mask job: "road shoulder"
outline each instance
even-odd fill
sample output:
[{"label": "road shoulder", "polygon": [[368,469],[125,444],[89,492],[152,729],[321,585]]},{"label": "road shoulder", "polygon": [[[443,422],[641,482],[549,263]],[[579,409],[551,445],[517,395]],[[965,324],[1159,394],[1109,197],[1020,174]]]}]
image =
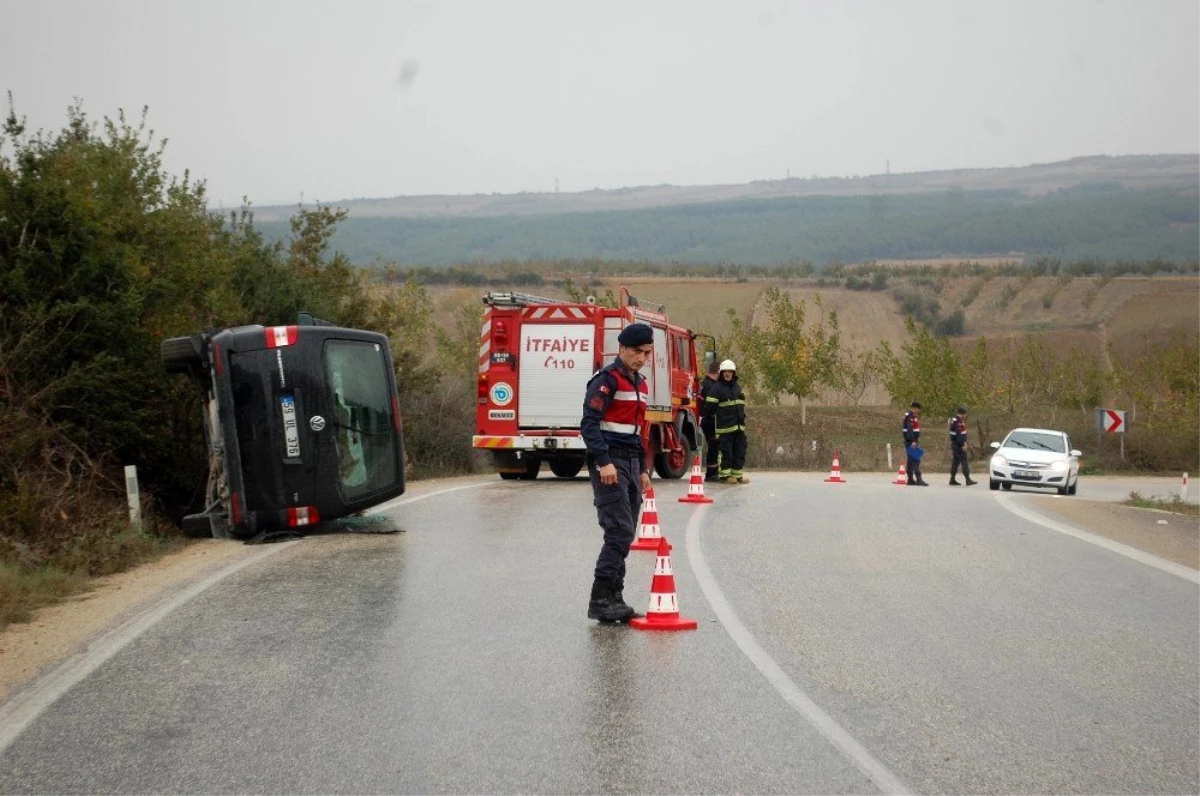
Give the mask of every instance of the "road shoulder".
[{"label": "road shoulder", "polygon": [[1040,513],[1051,519],[1143,551],[1180,565],[1200,570],[1200,523],[1186,515],[1120,505],[1109,502],[1081,500],[1042,495],[1030,496],[1031,505]]}]

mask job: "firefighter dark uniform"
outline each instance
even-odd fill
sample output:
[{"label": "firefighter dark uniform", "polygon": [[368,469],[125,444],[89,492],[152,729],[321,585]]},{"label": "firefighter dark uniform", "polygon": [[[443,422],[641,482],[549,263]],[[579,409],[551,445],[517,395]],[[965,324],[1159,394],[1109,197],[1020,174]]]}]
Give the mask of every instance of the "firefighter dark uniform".
[{"label": "firefighter dark uniform", "polygon": [[956,416],[949,419],[948,430],[953,456],[949,484],[955,486],[960,485],[956,478],[960,465],[965,479],[965,484],[969,486],[977,483],[970,476],[968,459],[965,448],[968,433],[965,418],[968,410],[964,407],[957,407]]},{"label": "firefighter dark uniform", "polygon": [[[719,479],[726,483],[748,484],[749,480],[743,472],[747,450],[744,395],[739,384],[735,364],[730,360],[724,360],[720,366],[721,376],[706,394],[703,412],[714,417],[715,428],[720,450]],[[727,372],[731,373],[731,378],[727,380],[723,375]]]},{"label": "firefighter dark uniform", "polygon": [[920,430],[919,411],[921,407],[919,402],[914,401],[911,405],[911,409],[905,413],[902,423],[902,432],[905,444],[907,476],[907,485],[928,486],[921,473],[920,459],[913,455],[913,448],[919,446]]},{"label": "firefighter dark uniform", "polygon": [[712,386],[718,381],[710,375],[706,375],[700,386],[699,401],[701,413],[701,427],[705,440],[705,462],[706,468],[705,481],[714,482],[718,481],[719,444],[715,430],[715,416],[711,414],[704,414],[707,395]]},{"label": "firefighter dark uniform", "polygon": [[[603,531],[603,543],[594,568],[594,580],[588,614],[590,618],[608,622],[625,621],[638,615],[623,600],[625,562],[636,533],[636,523],[642,501],[641,482],[644,460],[641,432],[648,404],[648,392],[645,378],[625,365],[619,357],[595,374],[588,384],[584,402],[581,434],[587,446],[587,463],[599,524]],[[651,344],[653,339],[651,327],[641,323],[628,325],[618,338],[620,345],[631,348]],[[616,468],[617,484],[602,484],[599,469],[609,463]]]}]

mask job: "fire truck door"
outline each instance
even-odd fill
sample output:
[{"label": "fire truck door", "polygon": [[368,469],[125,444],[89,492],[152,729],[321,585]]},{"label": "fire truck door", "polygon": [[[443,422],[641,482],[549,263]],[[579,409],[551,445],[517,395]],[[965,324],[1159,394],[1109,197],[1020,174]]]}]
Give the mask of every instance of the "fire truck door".
[{"label": "fire truck door", "polygon": [[520,427],[555,427],[578,428],[582,417],[582,408],[587,382],[592,373],[594,358],[595,325],[556,323],[539,324],[525,323],[521,328],[519,372],[518,423]]},{"label": "fire truck door", "polygon": [[649,367],[643,370],[648,379],[649,406],[669,408],[671,404],[671,389],[669,364],[670,354],[667,345],[667,338],[666,329],[654,327],[653,351],[652,360]]}]

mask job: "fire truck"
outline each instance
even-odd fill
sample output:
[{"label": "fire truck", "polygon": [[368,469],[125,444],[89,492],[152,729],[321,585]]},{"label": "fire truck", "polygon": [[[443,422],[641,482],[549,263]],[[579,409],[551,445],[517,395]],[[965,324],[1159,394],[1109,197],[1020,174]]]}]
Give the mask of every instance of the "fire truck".
[{"label": "fire truck", "polygon": [[687,472],[693,456],[703,439],[699,421],[696,333],[670,323],[664,311],[642,307],[622,286],[617,308],[598,305],[592,297],[579,303],[512,292],[487,293],[482,299],[485,306],[479,356],[475,448],[492,452],[494,464],[502,479],[535,480],[544,461],[559,478],[573,478],[584,467],[586,446],[580,432],[584,396],[589,378],[618,354],[617,334],[628,324],[642,321],[654,329],[653,358],[640,372],[648,380],[648,407],[642,432],[647,472],[652,468],[663,478],[677,479]]}]

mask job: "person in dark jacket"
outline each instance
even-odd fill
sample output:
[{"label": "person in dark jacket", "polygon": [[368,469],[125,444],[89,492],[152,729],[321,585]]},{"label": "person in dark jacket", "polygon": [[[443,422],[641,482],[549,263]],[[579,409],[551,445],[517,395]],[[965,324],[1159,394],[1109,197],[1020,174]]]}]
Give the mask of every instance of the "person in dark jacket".
[{"label": "person in dark jacket", "polygon": [[747,449],[747,439],[745,431],[745,399],[737,377],[735,363],[730,360],[725,360],[719,365],[720,379],[708,390],[703,407],[705,413],[713,416],[720,450],[720,460],[718,474],[721,481],[728,484],[749,484],[743,470]]},{"label": "person in dark jacket", "polygon": [[653,330],[646,323],[634,323],[625,327],[618,336],[618,355],[614,361],[594,374],[588,383],[584,401],[581,434],[587,446],[586,458],[599,524],[603,531],[603,543],[594,568],[594,577],[587,617],[604,622],[625,622],[640,615],[622,599],[627,557],[636,532],[636,523],[644,493],[650,486],[649,474],[645,469],[641,432],[648,404],[647,380],[638,373],[652,357]]},{"label": "person in dark jacket", "polygon": [[705,482],[718,482],[719,445],[715,431],[715,416],[711,414],[704,414],[706,398],[711,387],[717,383],[719,374],[718,362],[714,359],[708,363],[708,371],[700,386],[699,399],[701,414],[701,427],[705,440],[705,461],[706,467]]},{"label": "person in dark jacket", "polygon": [[949,420],[948,429],[953,455],[949,484],[953,486],[961,485],[956,477],[960,466],[967,486],[978,483],[971,479],[968,460],[965,449],[968,432],[966,423],[967,407],[961,406],[956,409],[956,415]]},{"label": "person in dark jacket", "polygon": [[902,423],[902,432],[905,444],[906,453],[907,485],[928,486],[922,477],[919,453],[920,423],[919,419],[921,404],[917,401],[913,401],[908,412],[905,413]]}]

